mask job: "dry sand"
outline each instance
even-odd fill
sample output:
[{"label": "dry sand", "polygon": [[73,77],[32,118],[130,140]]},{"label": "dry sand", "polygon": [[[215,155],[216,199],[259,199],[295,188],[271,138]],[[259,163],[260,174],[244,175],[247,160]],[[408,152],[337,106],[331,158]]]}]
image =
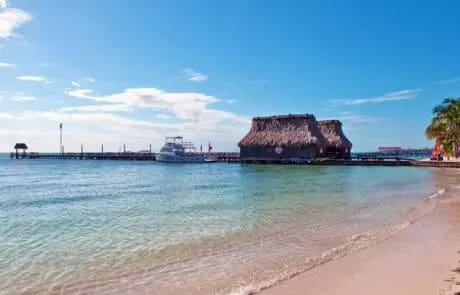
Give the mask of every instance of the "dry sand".
[{"label": "dry sand", "polygon": [[266,295],[284,294],[297,295],[313,294],[330,295],[340,294],[405,295],[460,294],[460,173],[440,198],[437,206],[432,213],[385,241],[371,247],[335,260],[296,276],[271,288],[264,290],[259,294]]}]

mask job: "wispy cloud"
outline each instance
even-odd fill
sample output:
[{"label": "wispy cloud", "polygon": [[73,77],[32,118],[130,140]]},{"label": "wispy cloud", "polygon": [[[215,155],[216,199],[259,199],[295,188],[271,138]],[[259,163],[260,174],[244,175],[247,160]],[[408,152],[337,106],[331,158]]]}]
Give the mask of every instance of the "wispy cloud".
[{"label": "wispy cloud", "polygon": [[222,101],[216,97],[194,92],[168,92],[155,88],[128,88],[121,92],[108,95],[96,95],[92,89],[69,89],[65,91],[66,94],[73,97],[85,99],[103,103],[103,105],[97,106],[86,106],[87,110],[91,109],[100,108],[101,111],[105,110],[110,111],[109,105],[112,105],[114,111],[123,111],[135,109],[150,109],[168,115],[173,115],[179,120],[198,123],[202,126],[222,123],[245,124],[249,122],[249,118],[243,117],[230,112],[210,108],[210,105]]},{"label": "wispy cloud", "polygon": [[76,87],[81,87],[80,83],[73,81],[71,81],[71,84]]},{"label": "wispy cloud", "polygon": [[455,78],[446,79],[448,80],[443,80],[435,82],[435,84],[442,85],[451,84],[460,82],[460,77],[453,77]]},{"label": "wispy cloud", "polygon": [[189,81],[198,82],[202,82],[208,80],[208,76],[207,76],[192,69],[188,68],[187,68],[183,70],[183,72],[186,76]]},{"label": "wispy cloud", "polygon": [[68,95],[69,96],[79,98],[92,99],[94,91],[90,89],[66,89],[64,93]]},{"label": "wispy cloud", "polygon": [[23,92],[18,91],[14,92],[2,91],[0,93],[0,100],[7,101],[22,102],[33,101],[37,99],[36,97],[27,95]]},{"label": "wispy cloud", "polygon": [[24,11],[19,9],[9,8],[6,0],[0,0],[0,39],[5,39],[14,36],[16,30],[22,25],[28,22],[32,19],[32,16],[28,13]]},{"label": "wispy cloud", "polygon": [[89,83],[95,83],[96,81],[95,79],[91,78],[82,78],[82,79],[74,81],[71,81],[71,85],[78,88],[82,87],[82,85]]},{"label": "wispy cloud", "polygon": [[19,80],[26,81],[39,82],[45,84],[49,84],[54,83],[46,78],[47,77],[42,76],[24,75],[25,76],[20,76],[16,78]]},{"label": "wispy cloud", "polygon": [[347,106],[354,105],[371,104],[388,102],[395,101],[399,101],[412,99],[416,97],[419,93],[423,91],[423,89],[407,89],[386,93],[380,96],[367,98],[345,99],[339,99],[331,100],[330,103],[331,106]]},{"label": "wispy cloud", "polygon": [[13,68],[17,66],[14,64],[4,62],[0,62],[0,68]]},{"label": "wispy cloud", "polygon": [[1,112],[0,113],[0,120],[14,120],[15,116],[9,113]]},{"label": "wispy cloud", "polygon": [[36,97],[30,96],[20,95],[16,95],[18,96],[13,96],[11,99],[12,101],[19,102],[33,101],[37,99]]}]

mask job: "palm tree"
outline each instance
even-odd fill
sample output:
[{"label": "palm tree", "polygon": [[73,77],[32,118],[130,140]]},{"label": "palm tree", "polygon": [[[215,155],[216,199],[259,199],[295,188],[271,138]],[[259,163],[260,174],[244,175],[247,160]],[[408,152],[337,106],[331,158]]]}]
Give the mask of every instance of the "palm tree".
[{"label": "palm tree", "polygon": [[445,152],[448,157],[457,156],[457,147],[460,146],[460,98],[450,98],[444,99],[441,104],[433,108],[433,117],[430,124],[425,131],[427,138],[431,139],[435,138],[440,142]]}]

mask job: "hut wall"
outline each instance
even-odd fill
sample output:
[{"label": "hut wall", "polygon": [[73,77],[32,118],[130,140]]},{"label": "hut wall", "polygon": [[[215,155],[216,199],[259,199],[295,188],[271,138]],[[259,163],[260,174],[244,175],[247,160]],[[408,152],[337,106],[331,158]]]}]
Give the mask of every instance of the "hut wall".
[{"label": "hut wall", "polygon": [[347,148],[338,148],[333,146],[329,146],[331,147],[328,147],[324,150],[323,155],[327,157],[334,158],[343,159],[347,159],[351,157],[351,149]]},{"label": "hut wall", "polygon": [[270,146],[267,147],[263,146],[242,146],[240,149],[240,155],[242,160],[249,159],[255,159],[253,160],[262,159],[271,159],[275,160],[280,159],[290,159],[294,158],[303,159],[311,159],[315,158],[317,154],[317,150],[316,146],[310,145],[310,146],[294,148],[295,147],[287,147],[283,148],[282,152],[278,153],[275,151],[276,147]]}]

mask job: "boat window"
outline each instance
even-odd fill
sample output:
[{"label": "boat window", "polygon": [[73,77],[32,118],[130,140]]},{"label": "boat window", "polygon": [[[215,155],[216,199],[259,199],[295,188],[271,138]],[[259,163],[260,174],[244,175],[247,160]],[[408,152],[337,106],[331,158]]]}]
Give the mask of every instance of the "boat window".
[{"label": "boat window", "polygon": [[161,148],[160,152],[173,152],[173,149],[169,147],[165,147]]}]

